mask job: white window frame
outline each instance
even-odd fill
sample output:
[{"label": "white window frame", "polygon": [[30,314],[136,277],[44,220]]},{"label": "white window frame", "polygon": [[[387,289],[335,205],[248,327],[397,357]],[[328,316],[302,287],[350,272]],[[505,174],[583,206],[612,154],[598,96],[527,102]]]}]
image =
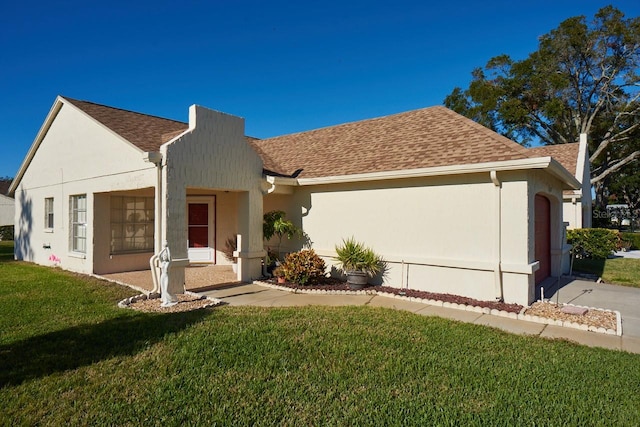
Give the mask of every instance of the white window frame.
[{"label": "white window frame", "polygon": [[48,197],[44,199],[44,229],[48,232],[52,232],[54,228],[55,221],[54,208],[54,197]]},{"label": "white window frame", "polygon": [[86,254],[87,250],[87,194],[71,195],[69,201],[70,208],[69,213],[70,226],[69,230],[70,244],[70,251],[77,253]]},{"label": "white window frame", "polygon": [[111,238],[110,243],[110,254],[114,255],[140,253],[154,253],[155,231],[155,200],[153,196],[120,196],[112,195],[110,201],[111,208],[110,217]]}]

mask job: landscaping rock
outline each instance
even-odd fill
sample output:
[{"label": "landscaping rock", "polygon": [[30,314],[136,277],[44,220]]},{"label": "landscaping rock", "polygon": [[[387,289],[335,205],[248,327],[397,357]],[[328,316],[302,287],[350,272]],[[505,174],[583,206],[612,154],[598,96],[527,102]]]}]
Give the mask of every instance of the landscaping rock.
[{"label": "landscaping rock", "polygon": [[587,308],[575,306],[567,305],[566,305],[562,307],[560,311],[563,313],[575,315],[580,315],[580,316],[584,315],[589,311]]}]

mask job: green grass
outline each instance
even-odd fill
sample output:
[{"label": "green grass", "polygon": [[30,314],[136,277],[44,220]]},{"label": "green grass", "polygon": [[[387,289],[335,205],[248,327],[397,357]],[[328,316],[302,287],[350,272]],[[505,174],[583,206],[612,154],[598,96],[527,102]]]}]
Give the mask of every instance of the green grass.
[{"label": "green grass", "polygon": [[0,262],[4,261],[8,261],[13,259],[13,254],[14,242],[12,241],[0,241]]},{"label": "green grass", "polygon": [[575,259],[573,269],[576,271],[597,275],[602,278],[605,283],[609,283],[635,287],[640,287],[640,259],[617,258],[611,259]]},{"label": "green grass", "polygon": [[634,425],[640,418],[640,356],[531,337],[516,336],[485,327],[386,309],[367,307],[246,308],[226,307],[181,314],[145,314],[116,308],[117,300],[132,294],[130,290],[56,269],[9,261],[0,263],[0,425],[254,425],[582,425],[589,424]]}]

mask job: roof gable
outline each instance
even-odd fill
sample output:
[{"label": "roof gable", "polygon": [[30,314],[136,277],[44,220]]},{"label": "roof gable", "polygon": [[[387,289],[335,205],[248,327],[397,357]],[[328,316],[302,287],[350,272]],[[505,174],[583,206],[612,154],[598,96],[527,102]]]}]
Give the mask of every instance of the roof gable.
[{"label": "roof gable", "polygon": [[161,145],[188,129],[187,123],[111,107],[64,97],[64,99],[82,111],[143,151],[158,151]]},{"label": "roof gable", "polygon": [[[527,149],[505,137],[477,123],[442,106],[421,109],[262,140],[246,136],[247,141],[262,159],[265,173],[277,176],[304,178],[316,178],[414,170],[432,168],[518,160],[547,156],[556,158],[571,174],[575,176],[578,143]],[[70,104],[143,151],[158,151],[160,146],[186,131],[190,126],[186,123],[60,96],[56,101],[17,176],[19,181],[43,136],[59,111],[62,102]],[[16,181],[10,190],[15,190]]]},{"label": "roof gable", "polygon": [[383,117],[355,122],[262,140],[255,140],[251,142],[263,159],[265,169],[283,175],[291,176],[300,170],[298,178],[310,178],[416,169],[433,167],[524,159],[531,157],[527,149],[508,139],[444,107],[437,106]]}]

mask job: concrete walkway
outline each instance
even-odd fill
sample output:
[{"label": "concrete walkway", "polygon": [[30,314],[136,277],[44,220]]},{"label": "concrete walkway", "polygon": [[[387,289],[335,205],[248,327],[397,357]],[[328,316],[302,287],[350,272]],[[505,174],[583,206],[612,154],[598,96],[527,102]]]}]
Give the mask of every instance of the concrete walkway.
[{"label": "concrete walkway", "polygon": [[632,259],[640,259],[640,250],[633,250],[631,251],[622,251],[616,252],[614,253],[615,257],[629,258]]},{"label": "concrete walkway", "polygon": [[[512,333],[526,335],[535,335],[547,338],[567,339],[583,345],[621,350],[640,354],[640,335],[634,336],[627,334],[624,324],[622,337],[524,321],[456,309],[440,307],[376,295],[343,295],[297,294],[292,292],[273,289],[269,287],[256,284],[240,284],[242,285],[224,286],[203,292],[201,294],[217,298],[231,305],[244,305],[266,307],[283,307],[317,305],[332,306],[368,305],[374,307],[383,307],[407,311],[426,316],[436,316],[464,322],[494,327]],[[566,285],[560,292],[561,297],[571,298]],[[579,286],[575,289],[579,293]]]}]

